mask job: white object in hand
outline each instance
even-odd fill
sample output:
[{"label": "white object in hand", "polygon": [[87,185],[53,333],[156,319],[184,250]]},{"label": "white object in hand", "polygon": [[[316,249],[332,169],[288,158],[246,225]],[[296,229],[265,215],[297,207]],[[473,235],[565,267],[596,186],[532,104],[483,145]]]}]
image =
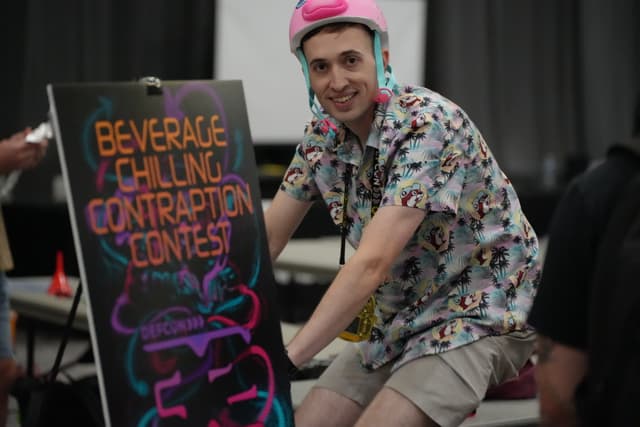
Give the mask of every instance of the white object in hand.
[{"label": "white object in hand", "polygon": [[53,135],[51,126],[49,122],[43,122],[35,129],[30,132],[26,137],[26,141],[32,143],[38,143],[43,140],[52,138]]}]

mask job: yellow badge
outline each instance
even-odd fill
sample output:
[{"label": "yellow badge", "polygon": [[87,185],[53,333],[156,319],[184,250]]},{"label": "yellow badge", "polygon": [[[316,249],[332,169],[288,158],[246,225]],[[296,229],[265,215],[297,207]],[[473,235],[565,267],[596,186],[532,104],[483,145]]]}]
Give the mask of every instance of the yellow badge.
[{"label": "yellow badge", "polygon": [[371,335],[372,330],[377,318],[375,315],[375,305],[376,307],[375,297],[371,296],[365,306],[354,320],[339,336],[341,338],[348,341],[355,342],[368,341]]}]

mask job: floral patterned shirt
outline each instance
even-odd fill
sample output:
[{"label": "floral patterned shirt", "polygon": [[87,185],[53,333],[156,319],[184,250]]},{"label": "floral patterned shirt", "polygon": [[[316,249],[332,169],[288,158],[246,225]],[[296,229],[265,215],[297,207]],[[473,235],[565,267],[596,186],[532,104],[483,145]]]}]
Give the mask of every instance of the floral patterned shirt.
[{"label": "floral patterned shirt", "polygon": [[[308,126],[281,184],[281,189],[298,200],[324,199],[334,223],[341,224],[344,214],[348,230],[347,240],[357,249],[362,233],[375,211],[372,200],[378,200],[381,206],[404,206],[424,210],[424,220],[394,263],[387,278],[375,292],[377,321],[369,341],[359,343],[363,366],[372,370],[393,360],[394,367],[421,356],[445,351],[470,343],[488,335],[497,335],[528,328],[526,321],[539,279],[538,244],[534,231],[522,212],[515,190],[496,162],[479,131],[461,108],[439,94],[422,87],[396,87],[391,102],[377,106],[370,136],[364,151],[353,134],[341,124],[314,120]],[[350,180],[347,207],[343,206],[346,177]]]}]

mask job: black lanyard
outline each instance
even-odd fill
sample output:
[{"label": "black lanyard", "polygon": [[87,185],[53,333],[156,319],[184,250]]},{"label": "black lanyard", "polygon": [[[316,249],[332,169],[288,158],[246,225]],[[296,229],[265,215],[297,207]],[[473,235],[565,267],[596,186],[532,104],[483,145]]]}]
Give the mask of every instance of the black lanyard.
[{"label": "black lanyard", "polygon": [[[344,176],[343,208],[341,226],[341,242],[339,264],[341,266],[345,264],[345,254],[346,238],[348,233],[347,216],[347,210],[349,198],[350,185],[353,173],[353,164],[346,164],[346,170]],[[371,192],[372,197],[371,208],[371,219],[374,216],[381,202],[382,174],[382,169],[378,170],[378,159],[379,161],[378,149],[374,149],[374,156],[372,165]]]}]

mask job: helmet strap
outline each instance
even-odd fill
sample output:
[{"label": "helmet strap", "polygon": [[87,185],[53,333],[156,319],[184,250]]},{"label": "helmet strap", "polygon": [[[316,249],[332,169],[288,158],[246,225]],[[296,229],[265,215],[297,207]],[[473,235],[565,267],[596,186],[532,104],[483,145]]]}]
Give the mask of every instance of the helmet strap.
[{"label": "helmet strap", "polygon": [[323,120],[327,116],[322,113],[320,108],[315,101],[315,94],[311,86],[310,80],[310,76],[308,64],[304,53],[301,48],[298,48],[296,52],[298,58],[301,65],[307,88],[308,94],[308,101],[310,109],[316,118]]},{"label": "helmet strap", "polygon": [[376,64],[376,69],[378,84],[378,93],[375,99],[376,102],[386,104],[392,96],[394,94],[392,90],[396,83],[391,67],[387,66],[389,77],[386,76],[381,44],[381,39],[378,31],[374,31],[374,56]]}]

